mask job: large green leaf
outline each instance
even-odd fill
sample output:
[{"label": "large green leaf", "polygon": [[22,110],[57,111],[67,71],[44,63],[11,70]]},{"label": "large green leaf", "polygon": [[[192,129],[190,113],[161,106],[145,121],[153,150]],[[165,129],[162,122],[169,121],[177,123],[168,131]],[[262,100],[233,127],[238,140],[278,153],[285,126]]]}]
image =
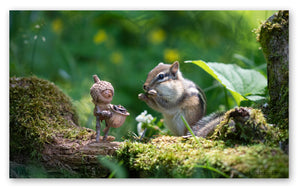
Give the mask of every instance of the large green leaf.
[{"label": "large green leaf", "polygon": [[217,80],[225,87],[229,90],[237,103],[238,107],[240,104],[240,102],[247,99],[253,101],[260,100],[265,97],[259,96],[263,94],[267,85],[267,81],[265,77],[260,73],[254,70],[244,69],[234,64],[213,63],[211,62],[207,63],[201,60],[195,61],[185,61],[185,63],[194,63],[200,67]]}]

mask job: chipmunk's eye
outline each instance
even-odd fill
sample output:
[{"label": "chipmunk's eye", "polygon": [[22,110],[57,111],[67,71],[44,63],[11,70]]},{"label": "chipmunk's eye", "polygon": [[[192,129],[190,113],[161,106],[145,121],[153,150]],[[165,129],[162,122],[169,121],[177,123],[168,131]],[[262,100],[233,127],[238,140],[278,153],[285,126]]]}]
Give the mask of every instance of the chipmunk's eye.
[{"label": "chipmunk's eye", "polygon": [[158,79],[160,80],[164,79],[164,74],[162,73],[158,75]]}]

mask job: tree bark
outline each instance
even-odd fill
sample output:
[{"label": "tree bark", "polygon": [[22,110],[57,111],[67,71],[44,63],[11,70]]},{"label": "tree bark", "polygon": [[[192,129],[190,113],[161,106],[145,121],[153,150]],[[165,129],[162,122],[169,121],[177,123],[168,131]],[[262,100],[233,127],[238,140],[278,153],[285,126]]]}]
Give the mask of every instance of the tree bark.
[{"label": "tree bark", "polygon": [[288,129],[288,115],[289,79],[289,11],[279,11],[273,15],[262,24],[257,38],[261,45],[263,53],[267,62],[268,84],[269,93],[270,97],[269,110],[269,121],[277,124],[280,128],[284,129]]},{"label": "tree bark", "polygon": [[[52,168],[58,168],[66,170],[75,175],[79,175],[80,177],[93,178],[103,178],[108,177],[111,171],[101,164],[98,158],[100,156],[112,156],[118,148],[121,142],[96,142],[95,139],[88,141],[83,142],[80,140],[71,141],[63,138],[59,138],[53,143],[49,144],[45,144],[44,149],[42,155],[42,160],[46,167],[55,172],[58,171]],[[108,136],[108,140],[113,140],[114,137]]]}]

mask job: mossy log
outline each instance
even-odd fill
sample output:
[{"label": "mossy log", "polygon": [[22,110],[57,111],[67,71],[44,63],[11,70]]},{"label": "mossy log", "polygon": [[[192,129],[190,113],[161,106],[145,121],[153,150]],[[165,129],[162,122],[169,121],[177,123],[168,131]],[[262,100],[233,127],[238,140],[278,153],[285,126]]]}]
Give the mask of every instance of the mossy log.
[{"label": "mossy log", "polygon": [[289,171],[288,156],[279,148],[268,146],[264,144],[240,145],[228,146],[224,141],[218,140],[214,141],[205,139],[200,137],[196,139],[192,137],[188,138],[169,136],[162,136],[151,140],[145,144],[137,142],[132,142],[128,141],[121,144],[121,148],[117,152],[117,157],[119,161],[123,161],[129,173],[129,177],[150,178],[148,177],[161,178],[227,178],[231,177],[236,178],[288,178]]},{"label": "mossy log", "polygon": [[[34,77],[27,78],[10,78],[10,108],[9,112],[10,116],[10,159],[11,165],[26,164],[32,160],[36,160],[42,163],[52,175],[57,174],[62,171],[66,171],[77,177],[107,177],[111,172],[100,164],[97,158],[100,155],[112,155],[119,145],[119,142],[114,142],[96,143],[95,138],[96,134],[94,130],[78,126],[78,120],[77,115],[72,105],[70,98],[63,93],[58,87],[48,81]],[[11,166],[10,173],[11,177],[25,176],[18,174],[18,170],[15,166]],[[109,136],[107,140],[112,140],[115,138]]]},{"label": "mossy log", "polygon": [[[81,177],[90,178],[99,177],[103,178],[111,176],[113,166],[115,174],[121,177],[127,176],[132,177],[288,177],[288,157],[279,147],[271,147],[272,143],[262,142],[260,138],[244,137],[248,130],[243,129],[244,133],[238,130],[241,127],[236,127],[236,134],[232,133],[232,128],[229,119],[234,119],[236,124],[240,114],[236,115],[233,113],[244,109],[236,109],[228,112],[228,122],[226,118],[223,125],[214,136],[214,141],[202,138],[198,138],[201,144],[197,143],[195,138],[174,137],[164,136],[151,140],[146,144],[129,140],[124,142],[95,142],[96,134],[94,130],[78,126],[78,119],[70,99],[57,87],[48,81],[34,77],[27,78],[10,78],[10,177],[41,177],[24,173],[24,165],[40,163],[46,173],[45,177]],[[261,128],[266,124],[262,115],[260,111],[249,115],[251,122],[247,118],[248,127],[252,129]],[[119,162],[108,162],[98,156],[108,156]],[[241,136],[245,140],[240,144],[231,141],[240,140]],[[263,136],[272,136],[277,133],[264,133]],[[120,174],[117,170],[123,170],[124,174]],[[107,139],[113,141],[113,136]],[[253,124],[260,126],[255,128]],[[242,144],[247,141],[247,145]]]},{"label": "mossy log", "polygon": [[279,11],[266,20],[261,26],[258,31],[257,39],[260,43],[262,48],[263,53],[267,62],[268,83],[268,87],[270,96],[269,110],[269,119],[271,123],[277,124],[280,128],[288,130],[288,120],[289,104],[288,106],[289,98],[289,33],[289,11]]}]

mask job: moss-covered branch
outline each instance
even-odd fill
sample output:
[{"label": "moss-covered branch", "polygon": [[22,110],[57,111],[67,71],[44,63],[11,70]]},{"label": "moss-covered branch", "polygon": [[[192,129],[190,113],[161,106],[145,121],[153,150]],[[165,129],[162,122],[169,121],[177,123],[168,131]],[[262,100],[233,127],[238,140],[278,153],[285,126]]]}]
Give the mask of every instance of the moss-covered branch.
[{"label": "moss-covered branch", "polygon": [[[11,165],[24,164],[33,161],[40,161],[49,171],[53,172],[66,171],[80,177],[104,177],[108,175],[109,171],[100,165],[97,159],[97,155],[112,155],[119,144],[118,142],[106,143],[95,143],[95,131],[90,129],[78,126],[78,117],[72,105],[70,98],[63,93],[58,87],[48,81],[34,77],[27,78],[10,78],[10,91],[9,95],[10,108],[9,112],[10,116],[10,157]],[[10,177],[16,177],[25,175],[19,175],[17,166],[11,166],[10,173]]]}]

